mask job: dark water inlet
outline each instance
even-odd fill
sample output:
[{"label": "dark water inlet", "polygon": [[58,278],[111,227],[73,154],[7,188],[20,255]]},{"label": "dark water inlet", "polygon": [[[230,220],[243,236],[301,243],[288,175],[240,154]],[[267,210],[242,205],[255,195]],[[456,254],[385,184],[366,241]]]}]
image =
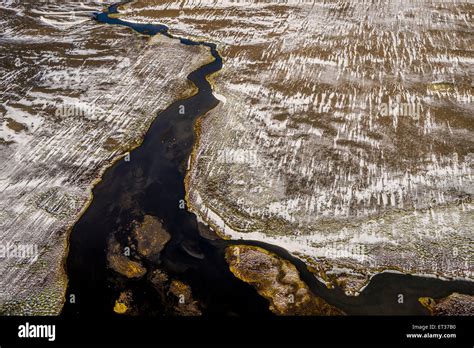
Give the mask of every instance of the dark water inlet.
[{"label": "dark water inlet", "polygon": [[[158,115],[148,131],[141,146],[132,152],[130,162],[119,161],[106,171],[101,181],[93,190],[93,201],[85,213],[74,227],[70,239],[70,251],[67,263],[69,282],[68,295],[75,294],[76,304],[66,303],[63,314],[70,315],[112,314],[114,302],[121,290],[130,289],[134,292],[134,299],[146,313],[152,315],[161,313],[159,293],[145,280],[128,280],[107,269],[107,239],[114,233],[123,245],[127,245],[127,232],[124,227],[148,214],[160,218],[172,238],[162,253],[159,267],[167,272],[171,277],[180,279],[191,285],[193,293],[206,307],[205,312],[232,315],[270,314],[266,301],[258,295],[252,287],[236,279],[229,270],[224,258],[224,247],[216,248],[207,240],[199,236],[197,223],[194,215],[179,207],[179,201],[185,198],[184,180],[186,163],[195,141],[194,126],[196,118],[216,106],[218,102],[212,94],[212,89],[205,77],[221,69],[222,61],[214,44],[180,39],[183,44],[208,46],[215,60],[191,73],[188,77],[200,91],[188,99],[176,102]],[[134,25],[108,16],[108,12],[96,14],[96,19],[101,22],[128,26],[143,34],[161,34],[169,36],[166,26]],[[194,250],[205,258],[193,258],[186,250]],[[181,116],[178,109],[183,104],[186,114]],[[149,268],[158,266],[148,264]]]},{"label": "dark water inlet", "polygon": [[[102,180],[93,190],[93,200],[88,209],[73,228],[70,239],[70,250],[67,262],[67,271],[69,279],[67,298],[74,293],[77,302],[73,305],[67,301],[63,311],[64,316],[113,315],[113,305],[120,292],[126,289],[132,290],[135,302],[144,314],[157,315],[162,313],[159,295],[146,279],[128,280],[107,268],[107,240],[114,234],[122,245],[127,245],[129,234],[127,228],[133,220],[141,220],[144,215],[152,215],[162,219],[165,229],[173,236],[161,254],[159,263],[145,263],[149,270],[158,267],[166,271],[170,277],[180,279],[191,286],[194,298],[202,304],[204,315],[270,316],[267,301],[258,295],[253,287],[235,278],[229,269],[224,257],[225,249],[230,244],[244,244],[260,246],[292,262],[298,269],[302,278],[315,294],[350,314],[428,314],[418,301],[419,296],[428,296],[438,298],[457,292],[474,295],[474,282],[444,280],[389,273],[383,273],[376,276],[358,297],[346,296],[340,288],[328,289],[308,271],[305,264],[280,247],[256,241],[241,241],[207,240],[200,235],[195,215],[179,208],[179,201],[185,197],[184,183],[186,164],[195,142],[194,125],[197,118],[216,106],[218,102],[212,94],[212,89],[205,77],[222,69],[222,59],[218,53],[215,44],[184,39],[180,39],[182,44],[208,46],[215,60],[191,73],[188,77],[199,90],[197,94],[187,99],[175,102],[157,116],[147,133],[141,146],[132,152],[130,162],[118,161],[104,173]],[[172,37],[165,25],[136,24],[109,17],[109,13],[117,13],[117,5],[112,5],[108,11],[94,15],[98,22],[127,26],[140,33],[150,35],[160,34]],[[398,304],[398,294],[404,294],[405,304]],[[179,105],[184,105],[187,114],[179,115]]]}]

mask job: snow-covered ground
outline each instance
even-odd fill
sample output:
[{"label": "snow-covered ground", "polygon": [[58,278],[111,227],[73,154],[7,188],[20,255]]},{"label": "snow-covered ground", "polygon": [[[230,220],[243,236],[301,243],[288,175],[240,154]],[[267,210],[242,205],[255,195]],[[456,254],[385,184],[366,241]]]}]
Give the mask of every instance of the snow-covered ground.
[{"label": "snow-covered ground", "polygon": [[[107,166],[139,142],[157,113],[179,97],[190,93],[192,87],[186,76],[211,58],[205,48],[181,45],[179,41],[160,37],[151,43],[124,27],[101,25],[91,19],[91,13],[100,10],[105,2],[72,1],[0,1],[0,76],[0,235],[0,314],[57,314],[61,310],[67,281],[63,267],[67,251],[67,239],[69,230],[87,205],[93,185]],[[39,254],[37,259],[3,252],[2,248],[12,245],[33,245]]]},{"label": "snow-covered ground", "polygon": [[224,60],[224,69],[214,80],[216,94],[222,102],[202,120],[200,139],[195,151],[189,175],[189,203],[200,218],[228,237],[260,240],[280,245],[307,260],[321,271],[344,282],[348,293],[356,293],[374,273],[388,269],[453,278],[473,279],[472,255],[474,242],[473,193],[474,136],[473,131],[473,23],[474,5],[464,1],[286,1],[165,1],[139,0],[125,8],[126,19],[131,21],[164,23],[179,35],[191,35],[217,43]]}]

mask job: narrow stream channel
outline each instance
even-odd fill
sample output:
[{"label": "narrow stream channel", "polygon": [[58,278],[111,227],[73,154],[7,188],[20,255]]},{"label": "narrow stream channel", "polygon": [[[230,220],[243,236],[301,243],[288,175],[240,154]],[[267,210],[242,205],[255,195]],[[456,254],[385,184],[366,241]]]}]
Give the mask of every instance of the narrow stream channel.
[{"label": "narrow stream channel", "polygon": [[[132,290],[136,304],[140,307],[142,315],[159,315],[162,311],[158,292],[144,279],[129,280],[107,268],[107,241],[113,233],[122,244],[127,242],[128,235],[127,228],[133,220],[142,220],[144,215],[153,215],[162,220],[165,228],[171,235],[171,239],[161,254],[158,264],[146,263],[148,269],[158,267],[163,270],[172,278],[180,279],[191,286],[194,298],[203,305],[203,315],[269,316],[268,302],[257,294],[254,288],[234,277],[224,259],[225,247],[231,244],[244,244],[260,246],[292,262],[298,269],[302,278],[314,293],[349,314],[401,314],[405,315],[428,314],[418,301],[421,296],[440,298],[456,292],[474,295],[474,282],[460,281],[444,281],[436,279],[389,273],[383,273],[375,276],[361,294],[355,297],[346,296],[340,288],[328,289],[308,271],[305,264],[280,247],[256,241],[240,241],[209,240],[200,235],[195,215],[179,207],[179,201],[185,197],[184,181],[187,162],[195,141],[194,126],[196,119],[215,107],[218,103],[205,77],[222,69],[222,59],[218,53],[215,44],[181,39],[182,44],[207,46],[215,60],[191,73],[188,77],[199,89],[197,94],[187,99],[175,102],[157,116],[147,133],[141,146],[130,153],[130,162],[118,161],[106,171],[101,181],[93,190],[93,202],[74,227],[71,234],[67,270],[69,281],[67,296],[75,295],[76,303],[66,302],[63,312],[63,316],[113,315],[113,305],[119,294],[124,288]],[[116,18],[110,18],[109,13],[118,13],[118,5],[112,5],[107,11],[94,15],[98,22],[127,26],[140,33],[150,35],[165,35],[171,37],[166,26],[129,23]],[[178,113],[180,105],[184,105],[186,112],[184,116]],[[404,294],[404,304],[398,303],[398,294]]]}]

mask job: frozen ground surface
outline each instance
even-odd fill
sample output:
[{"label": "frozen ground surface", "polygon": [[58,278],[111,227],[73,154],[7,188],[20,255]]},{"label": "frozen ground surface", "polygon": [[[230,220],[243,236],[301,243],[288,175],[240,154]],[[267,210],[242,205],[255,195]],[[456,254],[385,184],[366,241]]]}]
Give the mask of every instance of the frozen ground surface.
[{"label": "frozen ground surface", "polygon": [[463,1],[265,1],[162,1],[140,0],[126,7],[125,20],[147,23],[165,23],[178,35],[190,35],[217,43],[224,60],[224,69],[214,80],[216,95],[222,102],[199,124],[200,139],[195,149],[189,175],[188,203],[200,218],[226,237],[259,240],[279,245],[307,260],[325,281],[340,283],[350,295],[357,293],[372,275],[385,269],[448,278],[473,279],[472,264],[474,233],[473,202],[474,129],[473,88],[474,64],[473,4]]},{"label": "frozen ground surface", "polygon": [[94,181],[98,179],[105,168],[131,148],[138,145],[156,113],[175,100],[192,92],[192,87],[185,77],[211,58],[203,47],[190,47],[160,36],[150,43],[146,37],[141,37],[124,27],[102,25],[92,20],[90,14],[101,9],[106,2],[71,1],[0,1],[0,164],[0,314],[57,314],[61,309],[67,282],[63,265],[67,251],[67,240],[69,229],[87,206]]}]

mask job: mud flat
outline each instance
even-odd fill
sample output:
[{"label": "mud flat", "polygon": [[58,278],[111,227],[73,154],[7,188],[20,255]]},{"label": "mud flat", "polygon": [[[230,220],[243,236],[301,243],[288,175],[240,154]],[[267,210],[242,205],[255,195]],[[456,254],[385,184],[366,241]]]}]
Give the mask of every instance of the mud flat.
[{"label": "mud flat", "polygon": [[473,184],[474,143],[472,118],[473,104],[472,23],[473,5],[463,1],[446,3],[425,1],[408,4],[404,1],[373,3],[354,1],[275,2],[147,1],[138,0],[124,9],[124,19],[141,23],[163,23],[171,27],[173,33],[209,40],[217,44],[225,63],[222,73],[214,78],[215,95],[222,102],[202,120],[188,179],[188,204],[199,217],[225,238],[263,241],[283,247],[312,265],[316,275],[329,286],[339,285],[350,295],[359,294],[374,274],[387,270],[446,279],[473,280],[472,247],[474,241]]},{"label": "mud flat", "polygon": [[62,1],[60,5],[42,1],[3,2],[0,8],[1,37],[0,92],[0,157],[2,165],[0,172],[0,238],[2,245],[33,246],[38,252],[30,258],[13,256],[0,258],[0,314],[28,315],[43,314],[57,314],[61,311],[67,284],[64,263],[68,250],[67,240],[70,228],[86,208],[91,198],[91,190],[108,166],[142,141],[144,135],[159,110],[163,110],[174,100],[191,95],[196,91],[186,77],[191,72],[209,60],[208,50],[198,46],[186,46],[173,39],[159,36],[152,41],[125,28],[113,27],[92,21],[91,14],[102,9],[105,3]]},{"label": "mud flat", "polygon": [[345,313],[335,307],[330,305],[320,298],[314,295],[307,286],[301,279],[296,267],[286,260],[280,258],[276,255],[261,248],[253,246],[243,245],[235,245],[227,247],[226,258],[231,270],[235,276],[255,287],[259,293],[269,301],[271,311],[278,315],[342,315]]}]

